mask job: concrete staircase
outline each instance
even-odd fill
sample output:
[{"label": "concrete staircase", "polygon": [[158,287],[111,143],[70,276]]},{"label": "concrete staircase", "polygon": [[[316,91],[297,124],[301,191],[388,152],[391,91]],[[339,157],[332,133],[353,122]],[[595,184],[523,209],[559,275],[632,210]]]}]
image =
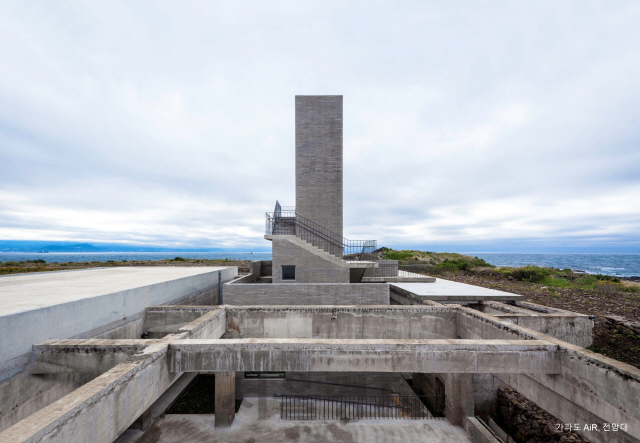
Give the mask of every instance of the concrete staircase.
[{"label": "concrete staircase", "polygon": [[333,255],[321,248],[294,235],[283,235],[279,234],[275,235],[265,235],[264,238],[271,241],[276,237],[279,239],[286,240],[299,247],[321,258],[345,269],[358,268],[378,268],[378,262],[368,261],[347,261]]}]

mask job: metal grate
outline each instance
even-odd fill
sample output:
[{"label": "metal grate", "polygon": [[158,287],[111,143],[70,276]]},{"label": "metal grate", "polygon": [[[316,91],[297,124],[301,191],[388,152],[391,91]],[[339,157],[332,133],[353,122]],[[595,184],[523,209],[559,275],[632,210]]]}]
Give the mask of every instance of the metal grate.
[{"label": "metal grate", "polygon": [[281,399],[281,420],[323,420],[346,419],[429,419],[433,417],[423,402],[427,396],[409,395],[405,396],[397,395],[362,395],[358,396],[314,395],[301,396],[276,394],[276,397]]}]

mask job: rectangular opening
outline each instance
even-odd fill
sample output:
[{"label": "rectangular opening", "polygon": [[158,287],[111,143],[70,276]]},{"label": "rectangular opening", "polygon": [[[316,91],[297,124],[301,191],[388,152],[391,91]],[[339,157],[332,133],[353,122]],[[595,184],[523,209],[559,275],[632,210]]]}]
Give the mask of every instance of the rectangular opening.
[{"label": "rectangular opening", "polygon": [[285,372],[244,372],[244,379],[285,379]]},{"label": "rectangular opening", "polygon": [[283,265],[282,268],[282,280],[295,280],[295,265]]}]

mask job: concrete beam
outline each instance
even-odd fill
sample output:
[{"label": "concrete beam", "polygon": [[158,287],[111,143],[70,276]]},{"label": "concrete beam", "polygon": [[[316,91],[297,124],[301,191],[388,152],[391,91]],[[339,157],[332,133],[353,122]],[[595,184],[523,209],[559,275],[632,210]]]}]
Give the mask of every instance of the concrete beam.
[{"label": "concrete beam", "polygon": [[458,335],[468,339],[481,338],[518,339],[527,338],[540,340],[557,345],[560,362],[560,371],[558,375],[529,374],[525,375],[506,374],[495,371],[496,376],[526,397],[554,415],[563,422],[588,423],[628,423],[628,432],[582,432],[586,437],[595,442],[601,443],[618,442],[640,442],[640,409],[638,401],[640,397],[640,370],[627,364],[614,360],[546,335],[540,332],[504,321],[494,316],[465,308],[460,308],[460,315],[458,319]]},{"label": "concrete beam", "polygon": [[[127,339],[117,340],[95,339],[67,339],[65,340],[51,340],[33,346],[33,357],[32,374],[48,374],[72,372],[89,373],[104,373],[133,355],[141,352],[147,347],[161,341],[149,339]],[[207,309],[205,314],[186,324],[165,339],[182,339],[191,338],[200,339],[219,338],[224,335],[226,328],[226,313],[224,309]]]},{"label": "concrete beam", "polygon": [[39,442],[56,443],[78,442],[111,443],[156,401],[180,374],[169,372],[166,359],[168,346],[164,342],[150,345],[143,352],[132,357],[74,391],[70,394],[31,415],[0,433],[0,440],[4,443],[35,443]]},{"label": "concrete beam", "polygon": [[32,374],[49,374],[71,372],[94,373],[104,373],[118,364],[123,362],[133,355],[141,352],[150,345],[157,343],[157,340],[129,339],[115,340],[93,339],[69,339],[65,340],[50,340],[32,347],[34,360],[31,371]]},{"label": "concrete beam", "polygon": [[539,373],[553,374],[559,372],[559,358],[556,354],[557,347],[544,341],[528,340],[370,340],[300,339],[227,339],[223,340],[178,340],[171,342],[169,352],[169,365],[172,372],[229,371],[269,371],[414,372],[447,373]]}]

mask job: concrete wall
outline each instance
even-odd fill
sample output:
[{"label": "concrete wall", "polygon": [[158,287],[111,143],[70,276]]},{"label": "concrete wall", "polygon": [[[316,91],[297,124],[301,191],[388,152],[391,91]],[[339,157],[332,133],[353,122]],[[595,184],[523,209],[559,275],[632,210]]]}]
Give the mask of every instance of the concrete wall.
[{"label": "concrete wall", "polygon": [[146,309],[146,313],[144,325],[144,332],[147,332],[149,339],[154,339],[161,338],[180,329],[183,326],[199,318],[210,311],[212,309],[205,306],[154,306]]},{"label": "concrete wall", "polygon": [[296,283],[348,283],[350,279],[349,269],[332,262],[298,246],[287,240],[282,238],[274,237],[272,247],[273,279],[273,283],[293,283],[282,280],[281,269],[282,265],[296,265]]},{"label": "concrete wall", "polygon": [[354,339],[454,339],[456,335],[456,323],[457,313],[455,308],[423,309],[396,307],[373,308],[356,306],[346,307],[303,308],[297,307],[253,307],[243,308],[227,306],[227,332],[224,338],[307,338]]},{"label": "concrete wall", "polygon": [[287,372],[284,379],[267,380],[263,379],[244,379],[244,373],[240,372],[236,374],[236,398],[248,396],[254,397],[259,396],[271,397],[276,394],[293,395],[389,395],[393,393],[401,395],[413,395],[414,393],[411,388],[399,373],[362,373],[344,372],[340,373],[332,372]]},{"label": "concrete wall", "polygon": [[295,96],[295,120],[296,124],[295,141],[296,163],[296,210],[298,214],[337,234],[339,238],[343,236],[343,96]]},{"label": "concrete wall", "polygon": [[[218,339],[224,334],[226,321],[225,310],[221,308],[198,309],[167,306],[167,318],[171,319],[181,309],[194,315],[199,311],[205,313],[179,329],[176,333],[159,340],[145,340],[125,341],[121,344],[123,348],[148,345],[142,352],[135,354],[98,377],[91,374],[57,374],[58,383],[53,385],[58,396],[50,396],[48,406],[40,404],[43,400],[28,401],[23,410],[31,405],[31,411],[23,420],[0,433],[0,442],[55,442],[66,443],[71,441],[112,442],[159,398],[181,374],[168,372],[166,355],[169,341],[180,339]],[[110,340],[101,344],[96,340],[89,340],[82,344],[69,344],[64,340],[55,340],[36,347],[36,355],[43,362],[47,362],[47,352],[60,364],[91,369],[87,365],[89,353],[95,357],[95,364],[101,365],[106,349],[119,347]],[[32,375],[30,382],[23,386],[23,397],[33,393],[38,387]],[[62,393],[64,376],[68,378],[67,384],[74,387]],[[50,375],[39,375],[39,379],[52,379]],[[66,352],[56,352],[55,347],[66,348]],[[0,395],[4,406],[10,399]]]},{"label": "concrete wall", "polygon": [[257,305],[389,305],[389,285],[385,283],[367,284],[333,283],[286,283],[258,284],[254,283],[244,284],[231,283],[224,285],[223,293],[223,301],[225,305],[236,305],[240,306]]},{"label": "concrete wall", "polygon": [[84,442],[105,443],[112,442],[155,402],[160,396],[181,374],[168,372],[166,354],[168,345],[160,343],[148,347],[143,353],[124,362],[48,406],[41,409],[17,424],[0,433],[0,441],[9,443],[28,442],[61,442]]},{"label": "concrete wall", "polygon": [[439,306],[443,305],[433,301],[428,300],[424,300],[416,296],[410,292],[402,290],[394,286],[390,288],[390,298],[395,304],[404,305],[420,305]]},{"label": "concrete wall", "polygon": [[[96,374],[58,374],[30,375],[31,350],[33,345],[54,338],[83,338],[124,339],[139,338],[144,330],[145,308],[150,305],[175,302],[182,304],[206,304],[218,301],[218,270],[208,273],[172,280],[166,282],[74,301],[43,308],[0,317],[0,400],[0,431],[30,415],[90,381]],[[237,275],[237,267],[221,269],[223,282],[228,281]]]},{"label": "concrete wall", "polygon": [[640,442],[640,409],[638,401],[640,397],[640,370],[631,366],[586,350],[578,346],[570,344],[531,329],[502,322],[498,318],[461,307],[462,312],[458,318],[458,334],[464,339],[542,339],[555,344],[559,347],[561,373],[557,375],[494,373],[498,378],[551,414],[559,418],[564,423],[627,423],[629,432],[582,432],[586,437],[595,442]]},{"label": "concrete wall", "polygon": [[541,332],[572,344],[586,348],[592,344],[593,336],[592,334],[594,323],[587,315],[556,309],[549,308],[531,303],[521,302],[516,302],[514,306],[496,302],[480,302],[476,307],[481,311],[495,316],[501,320],[506,321]]},{"label": "concrete wall", "polygon": [[474,404],[475,410],[474,415],[485,417],[492,415],[497,411],[498,389],[506,387],[508,386],[492,374],[473,374],[472,379],[472,383],[474,399]]},{"label": "concrete wall", "polygon": [[[213,302],[217,298],[218,270],[205,273],[112,293],[26,311],[0,317],[0,362],[6,362],[14,358],[30,353],[33,344],[54,338],[84,338],[93,331],[128,317],[139,315],[144,312],[147,306],[163,304],[184,304]],[[237,275],[237,268],[231,267],[221,270],[223,282],[228,281]]]}]

